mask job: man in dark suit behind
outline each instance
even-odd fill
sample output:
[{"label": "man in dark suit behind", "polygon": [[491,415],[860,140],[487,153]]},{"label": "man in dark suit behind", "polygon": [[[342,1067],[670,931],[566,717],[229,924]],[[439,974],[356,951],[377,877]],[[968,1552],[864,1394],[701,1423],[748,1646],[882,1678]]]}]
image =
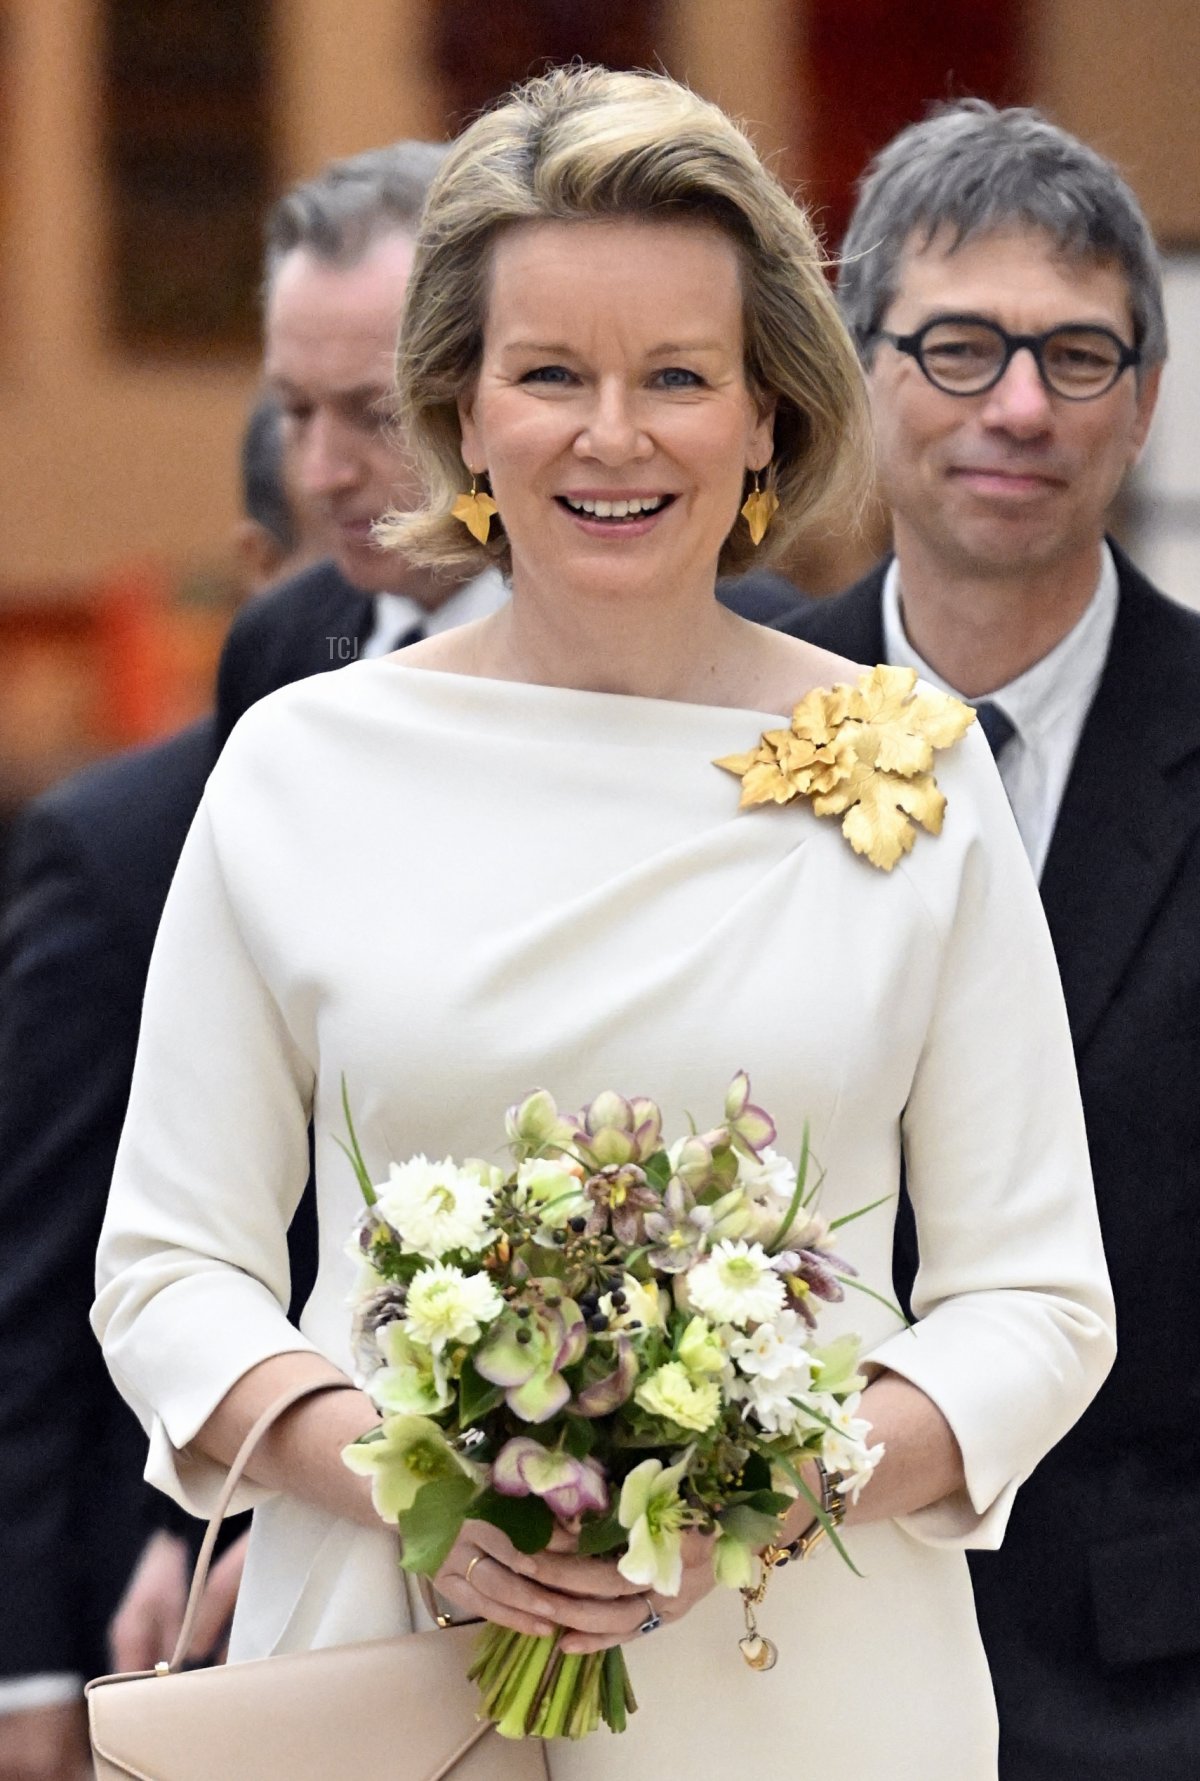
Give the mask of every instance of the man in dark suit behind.
[{"label": "man in dark suit behind", "polygon": [[1133,195],[1106,161],[1035,114],[963,102],[901,133],[868,170],[844,249],[839,294],[870,380],[883,495],[894,515],[895,555],[845,594],[814,606],[783,628],[862,662],[897,661],[977,704],[1042,892],[1070,1011],[1121,1346],[1114,1371],[1083,1419],[1019,1492],[1002,1550],[971,1555],[977,1607],[1000,1707],[1002,1780],[1191,1781],[1200,1771],[1200,1437],[1195,1409],[1200,1349],[1194,1285],[1200,1274],[1200,617],[1165,599],[1104,534],[1105,514],[1149,427],[1166,347],[1159,270],[1151,237]]}]

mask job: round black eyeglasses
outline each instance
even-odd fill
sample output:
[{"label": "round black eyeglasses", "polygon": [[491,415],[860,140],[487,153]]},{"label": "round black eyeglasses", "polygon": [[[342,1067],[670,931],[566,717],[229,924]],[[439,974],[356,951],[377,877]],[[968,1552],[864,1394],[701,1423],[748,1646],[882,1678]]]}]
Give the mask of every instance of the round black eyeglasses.
[{"label": "round black eyeglasses", "polygon": [[1070,324],[1035,334],[1013,334],[994,323],[975,316],[945,316],[931,320],[914,332],[903,336],[878,328],[874,336],[887,341],[898,351],[914,358],[927,380],[940,391],[957,397],[984,394],[1000,381],[1017,351],[1025,349],[1031,353],[1045,388],[1068,400],[1082,401],[1097,398],[1111,390],[1125,370],[1141,363],[1141,353],[1107,328]]}]

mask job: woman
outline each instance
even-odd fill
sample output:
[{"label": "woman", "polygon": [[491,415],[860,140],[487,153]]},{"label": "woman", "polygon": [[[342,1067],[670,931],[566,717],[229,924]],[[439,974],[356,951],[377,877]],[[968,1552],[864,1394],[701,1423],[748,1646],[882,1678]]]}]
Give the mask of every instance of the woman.
[{"label": "woman", "polygon": [[[523,1559],[493,1527],[468,1523],[437,1584],[461,1608],[528,1631],[559,1625],[575,1651],[627,1640],[641,1709],[624,1737],[550,1748],[555,1781],[583,1781],[670,1756],[698,1781],[720,1781],[746,1764],[768,1779],[821,1761],[858,1781],[995,1776],[995,1720],[962,1548],[998,1543],[1016,1485],[1080,1412],[1112,1363],[1111,1315],[1064,1014],[1038,900],[985,743],[974,731],[937,757],[948,817],[890,872],[878,871],[803,802],[738,814],[737,786],[711,762],[749,748],[811,689],[857,678],[860,668],[733,617],[714,601],[715,577],[754,557],[742,503],[765,482],[780,503],[766,540],[777,547],[851,497],[864,440],[862,387],[806,222],[723,114],[665,79],[582,70],[536,80],[466,132],[439,175],[421,232],[398,360],[404,418],[430,489],[424,510],[391,523],[391,538],[430,562],[498,561],[511,573],[512,603],[483,623],[276,694],[245,718],[215,773],[172,892],[147,995],[142,1047],[101,1257],[97,1324],[118,1382],[151,1431],[149,1477],[202,1514],[249,1423],[292,1381],[351,1371],[345,1239],[356,1212],[354,1180],[338,1147],[344,1074],[371,1169],[393,1156],[486,1153],[502,1109],[538,1082],[570,1106],[609,1086],[656,1097],[673,1127],[745,1067],[792,1155],[809,1120],[831,1217],[895,1191],[902,1140],[923,1255],[914,1334],[867,1297],[832,1309],[824,1327],[862,1332],[875,1375],[862,1405],[887,1453],[848,1523],[861,1581],[829,1555],[779,1576],[761,1614],[782,1655],[769,1677],[739,1663],[737,1599],[714,1589],[707,1547],[695,1540],[679,1597],[651,1601],[665,1627],[645,1640],[646,1600],[605,1563],[558,1552]],[[234,1639],[234,1657],[390,1634],[412,1623],[392,1540],[339,1451],[376,1420],[367,1398],[346,1390],[298,1405],[255,1461],[257,1520]],[[287,1326],[285,1229],[304,1179],[311,1115],[323,1239],[320,1277],[299,1333]],[[888,1281],[893,1211],[885,1206],[854,1227],[853,1258],[868,1284]]]}]

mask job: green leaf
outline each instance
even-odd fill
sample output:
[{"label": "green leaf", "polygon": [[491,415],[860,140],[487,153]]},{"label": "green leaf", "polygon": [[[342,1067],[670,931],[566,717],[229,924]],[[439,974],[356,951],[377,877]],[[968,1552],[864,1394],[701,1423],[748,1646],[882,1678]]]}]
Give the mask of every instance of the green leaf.
[{"label": "green leaf", "polygon": [[[732,1505],[720,1514],[719,1521],[723,1531],[750,1547],[761,1547],[776,1540],[779,1532],[779,1515],[760,1513],[744,1503]],[[791,1507],[791,1498],[786,1500],[787,1507]]]},{"label": "green leaf", "polygon": [[350,1140],[349,1148],[340,1138],[335,1140],[347,1155],[354,1169],[360,1189],[367,1204],[375,1205],[377,1197],[359,1147],[350,1107],[346,1077],[344,1072],[341,1077],[341,1099]]},{"label": "green leaf", "polygon": [[768,1254],[775,1254],[781,1249],[785,1238],[801,1208],[805,1205],[805,1186],[809,1157],[809,1126],[806,1120],[803,1129],[801,1151],[797,1171],[796,1185],[784,1217],[771,1242],[765,1246]]},{"label": "green leaf", "polygon": [[614,1510],[599,1520],[585,1517],[580,1530],[578,1548],[581,1555],[597,1555],[609,1552],[623,1543],[627,1537],[627,1531],[620,1523]]},{"label": "green leaf", "polygon": [[893,1194],[888,1194],[880,1197],[875,1201],[842,1216],[830,1222],[828,1228],[831,1233],[836,1230],[862,1217],[897,1197]]},{"label": "green leaf", "polygon": [[813,1509],[815,1519],[823,1526],[832,1545],[849,1569],[858,1577],[862,1576],[838,1534],[836,1527],[822,1508],[819,1500],[814,1494],[799,1471],[787,1460],[781,1456],[778,1463]]},{"label": "green leaf", "polygon": [[743,1489],[750,1493],[759,1490],[770,1490],[772,1483],[772,1470],[770,1462],[760,1453],[752,1452],[748,1458],[743,1469],[741,1482]]},{"label": "green leaf", "polygon": [[410,1509],[400,1514],[397,1523],[402,1541],[401,1562],[405,1570],[431,1576],[438,1571],[455,1542],[478,1489],[477,1484],[464,1473],[428,1482],[418,1492]]},{"label": "green leaf", "polygon": [[464,1428],[480,1420],[504,1401],[504,1389],[484,1379],[478,1372],[469,1355],[463,1363],[459,1384],[459,1421]]},{"label": "green leaf", "polygon": [[871,1298],[889,1310],[905,1328],[913,1327],[901,1308],[893,1301],[864,1284],[853,1276],[837,1275],[836,1277],[843,1286],[849,1287]]},{"label": "green leaf", "polygon": [[766,1515],[778,1516],[786,1513],[792,1504],[792,1497],[784,1493],[767,1489],[759,1489],[740,1499],[750,1509]]},{"label": "green leaf", "polygon": [[649,1184],[657,1190],[660,1194],[664,1192],[670,1180],[672,1171],[669,1157],[665,1151],[658,1151],[642,1165]]},{"label": "green leaf", "polygon": [[520,1552],[531,1554],[544,1550],[551,1538],[555,1524],[553,1513],[542,1499],[535,1496],[512,1497],[487,1489],[472,1507],[472,1517],[486,1521],[500,1528]]},{"label": "green leaf", "polygon": [[588,1419],[568,1414],[565,1420],[563,1443],[565,1449],[573,1458],[580,1459],[587,1458],[595,1447],[596,1431],[593,1423]]}]

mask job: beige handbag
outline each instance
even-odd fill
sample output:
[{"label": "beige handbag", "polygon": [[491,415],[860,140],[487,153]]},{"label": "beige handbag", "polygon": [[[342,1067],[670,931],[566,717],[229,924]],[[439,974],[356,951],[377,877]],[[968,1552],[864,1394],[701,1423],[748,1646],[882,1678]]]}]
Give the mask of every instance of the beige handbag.
[{"label": "beige handbag", "polygon": [[338,1781],[338,1777],[379,1776],[395,1781],[547,1781],[544,1747],[539,1740],[506,1741],[477,1717],[478,1693],[466,1674],[477,1635],[476,1624],[181,1673],[221,1521],[254,1448],[278,1416],[305,1395],[346,1387],[333,1383],[292,1389],[269,1408],[248,1433],[230,1471],[197,1560],[183,1624],[171,1659],[151,1671],[101,1677],[86,1686],[96,1781]]}]

